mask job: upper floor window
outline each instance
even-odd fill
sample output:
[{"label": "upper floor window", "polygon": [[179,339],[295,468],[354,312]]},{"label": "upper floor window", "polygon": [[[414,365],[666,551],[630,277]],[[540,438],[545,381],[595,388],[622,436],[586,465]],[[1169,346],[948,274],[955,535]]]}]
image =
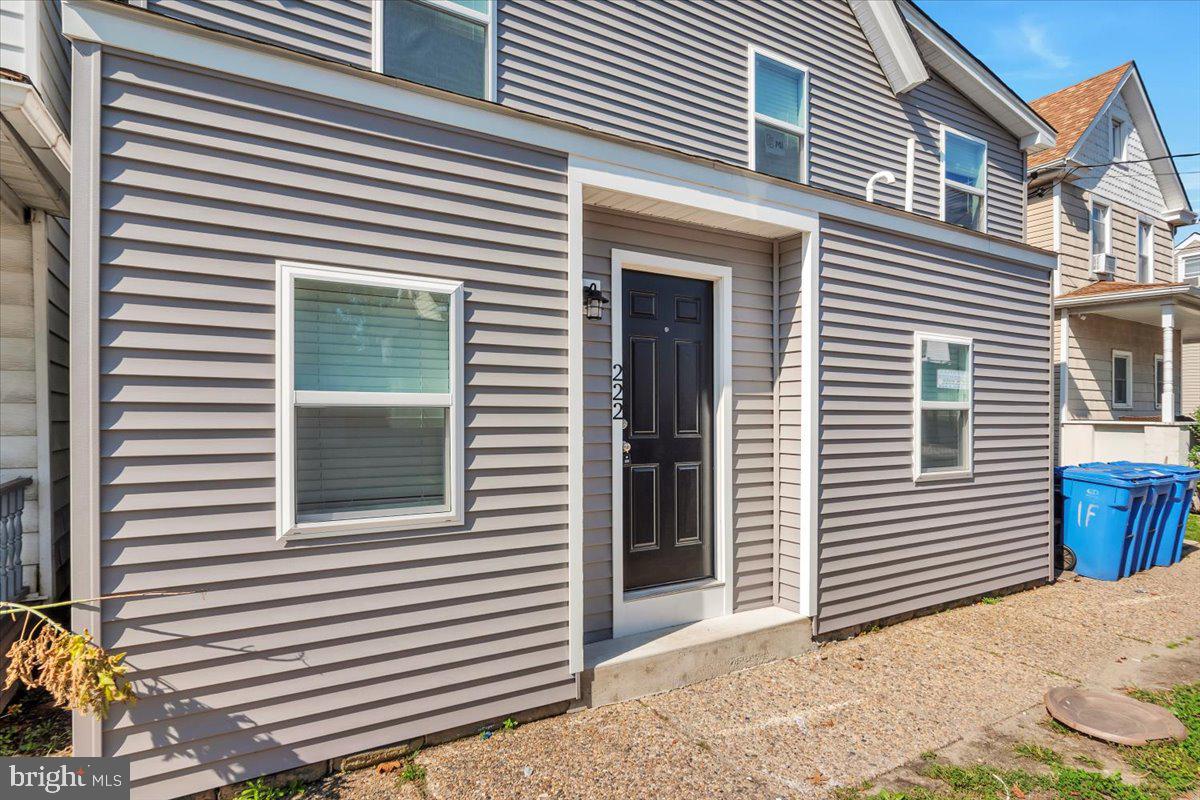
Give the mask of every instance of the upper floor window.
[{"label": "upper floor window", "polygon": [[1125,120],[1114,117],[1111,120],[1111,153],[1113,161],[1127,160],[1128,134],[1128,124]]},{"label": "upper floor window", "polygon": [[984,231],[986,223],[987,145],[985,141],[942,127],[942,162],[943,166],[942,183],[942,219],[946,222],[976,231]]},{"label": "upper floor window", "polygon": [[491,94],[491,0],[388,0],[377,5],[377,49],[379,70],[385,74],[481,99],[488,99]]},{"label": "upper floor window", "polygon": [[802,183],[807,180],[807,72],[797,65],[753,51],[750,82],[752,109],[752,168],[759,172]]},{"label": "upper floor window", "polygon": [[1138,281],[1142,283],[1150,283],[1154,281],[1154,250],[1153,239],[1154,233],[1152,223],[1145,221],[1138,221],[1137,250]]},{"label": "upper floor window", "polygon": [[1195,255],[1189,255],[1182,258],[1182,272],[1184,278],[1200,277],[1200,254]]},{"label": "upper floor window", "polygon": [[1103,254],[1109,254],[1111,250],[1110,223],[1111,211],[1110,207],[1097,201],[1093,201],[1090,213],[1091,239],[1091,251],[1092,255]]}]

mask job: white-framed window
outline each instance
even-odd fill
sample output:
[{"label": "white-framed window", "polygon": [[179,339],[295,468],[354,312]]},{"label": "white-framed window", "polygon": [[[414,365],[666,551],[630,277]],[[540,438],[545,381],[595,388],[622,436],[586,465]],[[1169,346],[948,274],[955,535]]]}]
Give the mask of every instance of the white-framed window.
[{"label": "white-framed window", "polygon": [[1163,363],[1164,359],[1162,355],[1155,355],[1155,386],[1154,407],[1161,410],[1161,403],[1164,386],[1164,382]]},{"label": "white-framed window", "polygon": [[1112,408],[1128,408],[1132,406],[1133,384],[1132,353],[1113,349],[1111,359],[1112,379],[1111,386]]},{"label": "white-framed window", "polygon": [[987,143],[981,139],[953,130],[943,125],[941,129],[942,177],[942,200],[941,217],[943,221],[976,231],[984,231],[986,227],[987,203]]},{"label": "white-framed window", "polygon": [[1154,283],[1154,231],[1152,222],[1144,220],[1139,220],[1137,230],[1137,252],[1138,282],[1143,283]]},{"label": "white-framed window", "polygon": [[1188,255],[1181,258],[1181,269],[1183,278],[1187,278],[1200,277],[1200,253],[1192,255]]},{"label": "white-framed window", "polygon": [[378,72],[472,97],[491,100],[495,98],[495,9],[493,0],[374,0],[374,67]]},{"label": "white-framed window", "polygon": [[973,341],[967,338],[917,332],[914,337],[914,479],[965,477],[972,472],[973,387]]},{"label": "white-framed window", "polygon": [[366,270],[279,261],[276,297],[277,396],[276,425],[278,536],[366,533],[456,524],[462,522],[463,362],[463,284]]},{"label": "white-framed window", "polygon": [[1111,117],[1111,156],[1113,161],[1122,161],[1127,159],[1129,127],[1126,121],[1117,117]]},{"label": "white-framed window", "polygon": [[1111,254],[1111,209],[1107,204],[1094,200],[1091,205],[1090,216],[1091,242],[1091,252],[1093,254]]},{"label": "white-framed window", "polygon": [[751,170],[798,182],[808,182],[808,107],[809,73],[805,67],[788,59],[752,47],[749,51],[749,146]]}]

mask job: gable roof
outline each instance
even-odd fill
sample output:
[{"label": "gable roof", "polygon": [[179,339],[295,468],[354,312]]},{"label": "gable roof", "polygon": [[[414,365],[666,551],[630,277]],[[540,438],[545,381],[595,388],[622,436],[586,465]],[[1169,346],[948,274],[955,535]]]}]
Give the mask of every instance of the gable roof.
[{"label": "gable roof", "polygon": [[1175,247],[1176,252],[1187,249],[1200,247],[1200,231],[1193,231],[1179,243]]},{"label": "gable roof", "polygon": [[1032,101],[1030,105],[1057,130],[1058,136],[1055,146],[1029,156],[1027,166],[1031,169],[1062,159],[1074,149],[1133,64],[1129,61],[1105,72]]},{"label": "gable roof", "polygon": [[910,0],[850,0],[850,5],[893,91],[899,95],[929,80],[929,69],[933,70],[1020,140],[1021,149],[1033,152],[1055,145],[1055,132],[1052,126],[1038,115],[1024,100],[947,32],[939,26]]},{"label": "gable roof", "polygon": [[1132,122],[1139,134],[1163,196],[1168,217],[1173,215],[1186,224],[1193,216],[1190,204],[1160,125],[1135,62],[1129,61],[1105,72],[1032,101],[1031,105],[1059,131],[1059,141],[1054,147],[1029,157],[1027,168],[1031,171],[1051,165],[1070,165],[1078,156],[1087,136],[1118,95],[1123,97]]}]

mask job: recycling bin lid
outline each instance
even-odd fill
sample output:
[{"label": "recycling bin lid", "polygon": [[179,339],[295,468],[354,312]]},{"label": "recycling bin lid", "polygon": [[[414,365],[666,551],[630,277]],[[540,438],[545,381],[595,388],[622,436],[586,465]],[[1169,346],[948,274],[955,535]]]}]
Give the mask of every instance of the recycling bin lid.
[{"label": "recycling bin lid", "polygon": [[1063,471],[1062,476],[1064,480],[1072,480],[1125,488],[1130,488],[1155,483],[1157,479],[1153,476],[1127,468],[1113,467],[1107,464],[1090,464],[1078,466],[1066,467]]},{"label": "recycling bin lid", "polygon": [[1200,477],[1200,469],[1184,465],[1159,464],[1128,462],[1114,462],[1115,464],[1135,466],[1170,473],[1175,476],[1182,478],[1193,478]]}]

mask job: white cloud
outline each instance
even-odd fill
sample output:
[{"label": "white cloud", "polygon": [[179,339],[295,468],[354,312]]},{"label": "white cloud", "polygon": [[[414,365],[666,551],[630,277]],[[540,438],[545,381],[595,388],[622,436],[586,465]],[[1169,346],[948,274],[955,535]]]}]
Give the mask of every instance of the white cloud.
[{"label": "white cloud", "polygon": [[1048,38],[1048,33],[1053,27],[1024,15],[1018,20],[1015,29],[1009,31],[1009,44],[1015,44],[1027,53],[1040,61],[1040,67],[1045,69],[1062,70],[1071,65],[1071,59],[1057,48]]}]

